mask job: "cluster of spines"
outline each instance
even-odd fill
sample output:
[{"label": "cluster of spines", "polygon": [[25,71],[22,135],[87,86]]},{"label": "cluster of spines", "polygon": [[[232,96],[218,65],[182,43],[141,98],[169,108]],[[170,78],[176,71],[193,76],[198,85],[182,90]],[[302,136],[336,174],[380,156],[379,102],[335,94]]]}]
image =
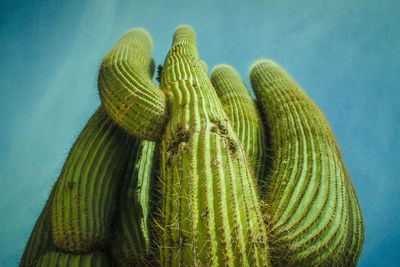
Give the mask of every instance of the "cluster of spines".
[{"label": "cluster of spines", "polygon": [[262,164],[264,152],[264,143],[265,143],[262,123],[256,104],[245,85],[240,75],[232,66],[225,64],[221,64],[216,66],[215,66],[211,72],[211,81],[218,95],[224,109],[236,134],[244,149],[249,160],[255,177],[260,179],[264,174],[263,166]]},{"label": "cluster of spines", "polygon": [[271,255],[273,263],[277,265],[327,265],[331,266],[342,265],[349,259],[355,264],[359,255],[363,235],[361,215],[358,202],[338,151],[336,143],[331,131],[321,111],[287,73],[272,61],[262,60],[255,63],[251,69],[250,76],[251,83],[271,131],[271,147],[273,155],[272,169],[267,182],[267,221],[271,246]]},{"label": "cluster of spines", "polygon": [[261,212],[255,184],[247,165],[243,148],[237,138],[221,106],[217,95],[198,58],[194,30],[187,26],[181,26],[176,30],[172,47],[165,61],[161,77],[161,89],[169,94],[171,103],[170,118],[162,140],[161,151],[162,158],[161,171],[163,186],[161,208],[164,220],[160,222],[162,230],[160,243],[161,265],[165,266],[186,265],[226,265],[230,266],[269,265],[269,258],[266,231]]}]

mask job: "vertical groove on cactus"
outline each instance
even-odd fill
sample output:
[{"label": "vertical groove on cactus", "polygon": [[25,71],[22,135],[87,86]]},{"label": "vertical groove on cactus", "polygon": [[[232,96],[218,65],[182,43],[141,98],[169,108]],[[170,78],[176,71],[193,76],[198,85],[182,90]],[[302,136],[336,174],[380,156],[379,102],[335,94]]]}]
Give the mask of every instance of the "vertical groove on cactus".
[{"label": "vertical groove on cactus", "polygon": [[37,220],[27,244],[19,266],[22,267],[34,266],[36,261],[38,260],[41,255],[55,247],[53,243],[51,228],[50,213],[50,204],[52,201],[54,195],[55,189],[57,186],[57,181],[53,187],[49,197],[38,219]]},{"label": "vertical groove on cactus", "polygon": [[94,252],[89,254],[75,255],[71,254],[67,254],[60,252],[49,252],[41,256],[36,266],[39,267],[60,266],[65,267],[106,267],[110,266],[110,262],[108,261],[107,257],[102,254],[98,252]]},{"label": "vertical groove on cactus", "polygon": [[225,264],[230,266],[269,265],[269,258],[266,231],[259,205],[255,182],[248,168],[244,151],[225,115],[217,95],[201,65],[198,58],[194,30],[188,26],[180,26],[175,33],[172,47],[165,61],[161,77],[161,89],[170,94],[171,106],[171,117],[162,140],[162,164],[161,168],[163,185],[162,194],[162,230],[160,244],[161,264],[166,266],[185,265],[221,265]]},{"label": "vertical groove on cactus", "polygon": [[256,105],[238,72],[232,67],[226,64],[221,64],[216,66],[215,66],[211,72],[211,81],[217,93],[225,111],[238,138],[245,150],[247,157],[251,164],[254,175],[257,179],[262,177],[264,173],[262,166],[264,151],[264,137],[263,128],[259,113]]},{"label": "vertical groove on cactus", "polygon": [[156,142],[137,140],[135,147],[131,153],[130,160],[120,191],[120,198],[118,204],[117,220],[114,228],[114,232],[111,244],[111,248],[114,260],[120,266],[131,266],[140,263],[146,262],[145,258],[150,252],[150,246],[148,221],[150,180],[152,175],[154,154],[156,146]]},{"label": "vertical groove on cactus", "polygon": [[166,98],[165,94],[154,84],[151,77],[155,69],[155,65],[151,58],[152,42],[150,34],[143,29],[136,28],[127,32],[117,43],[105,57],[100,69],[98,85],[101,99],[110,117],[129,133],[140,138],[151,140],[155,140],[160,139],[167,119]]},{"label": "vertical groove on cactus", "polygon": [[272,61],[261,60],[252,65],[250,78],[253,89],[261,105],[271,132],[271,144],[273,152],[273,160],[271,173],[268,177],[267,198],[267,221],[270,233],[271,249],[271,256],[273,264],[286,266],[307,265],[331,265],[344,264],[347,251],[350,247],[348,258],[352,265],[356,264],[362,243],[363,230],[362,221],[357,199],[339,153],[335,140],[327,122],[320,110],[288,74]]},{"label": "vertical groove on cactus", "polygon": [[89,121],[72,148],[60,175],[51,205],[51,220],[53,240],[57,247],[70,252],[87,252],[98,246],[103,245],[109,234],[109,230],[115,207],[116,190],[118,186],[123,166],[129,159],[129,152],[135,140],[120,129],[109,118],[102,105],[96,112]]}]

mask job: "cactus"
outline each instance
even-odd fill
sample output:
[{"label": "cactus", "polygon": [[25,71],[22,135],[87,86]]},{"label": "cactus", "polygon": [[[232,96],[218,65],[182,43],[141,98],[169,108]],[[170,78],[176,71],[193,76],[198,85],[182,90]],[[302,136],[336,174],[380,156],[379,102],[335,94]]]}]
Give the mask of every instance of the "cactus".
[{"label": "cactus", "polygon": [[151,58],[152,40],[148,32],[143,29],[136,28],[127,32],[111,50],[104,59],[99,72],[98,86],[101,99],[104,106],[111,118],[130,134],[148,140],[158,140],[161,136],[165,124],[167,119],[166,98],[165,94],[156,87],[151,78],[154,72],[155,64]]},{"label": "cactus", "polygon": [[102,104],[85,127],[72,148],[46,205],[35,226],[20,264],[22,266],[126,266],[159,264],[165,266],[185,265],[270,266],[356,266],[361,251],[364,231],[361,212],[355,191],[345,168],[335,139],[321,111],[295,82],[274,62],[266,60],[257,61],[251,68],[250,78],[257,100],[253,100],[236,70],[227,65],[219,65],[213,69],[210,80],[207,75],[207,64],[199,59],[194,31],[190,26],[182,25],[175,30],[172,46],[163,65],[157,68],[159,87],[152,80],[156,64],[151,57],[152,41],[146,30],[138,28],[128,31],[107,54],[100,67],[98,87]]},{"label": "cactus", "polygon": [[107,257],[98,252],[87,254],[79,255],[67,254],[60,252],[48,252],[40,257],[36,266],[39,267],[60,266],[65,267],[107,267],[111,265]]},{"label": "cactus", "polygon": [[166,128],[161,144],[162,163],[161,170],[163,187],[162,192],[162,218],[160,223],[162,230],[160,244],[161,262],[162,266],[191,265],[227,265],[232,266],[269,265],[269,258],[266,231],[260,209],[255,183],[248,168],[244,152],[221,106],[217,95],[201,65],[197,53],[194,30],[188,26],[179,26],[175,32],[172,46],[163,66],[160,88],[170,95],[171,116]]},{"label": "cactus", "polygon": [[130,151],[135,140],[127,135],[110,120],[102,105],[91,118],[73,146],[62,171],[51,204],[51,223],[54,243],[65,251],[77,253],[90,251],[98,246],[102,246],[109,236],[109,229],[114,215],[116,194],[122,174],[121,170],[127,162]]},{"label": "cactus", "polygon": [[252,170],[256,178],[260,178],[264,175],[264,171],[262,163],[264,153],[264,142],[265,144],[263,127],[257,107],[249,92],[239,74],[232,66],[225,64],[222,64],[215,66],[211,72],[211,81],[222,103],[224,109],[239,140],[243,146],[252,167]]},{"label": "cactus", "polygon": [[113,237],[111,243],[111,249],[114,261],[120,266],[129,266],[147,261],[146,257],[150,252],[150,238],[148,222],[149,212],[149,195],[152,172],[154,167],[153,160],[156,149],[156,143],[151,141],[143,141],[137,140],[137,149],[133,149],[131,153],[130,162],[121,186],[119,197],[117,217],[113,232]]},{"label": "cactus", "polygon": [[250,73],[250,80],[257,98],[261,102],[264,115],[271,130],[271,143],[273,161],[271,173],[267,178],[267,212],[272,261],[274,265],[283,266],[312,266],[319,265],[330,266],[343,265],[349,258],[352,265],[356,264],[360,251],[363,233],[361,216],[359,206],[332,133],[325,118],[319,109],[305,93],[281,67],[269,60],[260,60],[253,64]]}]

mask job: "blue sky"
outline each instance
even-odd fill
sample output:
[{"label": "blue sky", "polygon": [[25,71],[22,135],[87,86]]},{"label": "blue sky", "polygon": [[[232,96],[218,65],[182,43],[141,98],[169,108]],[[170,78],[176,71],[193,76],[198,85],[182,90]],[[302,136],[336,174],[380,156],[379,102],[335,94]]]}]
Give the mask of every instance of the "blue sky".
[{"label": "blue sky", "polygon": [[170,46],[174,29],[181,24],[190,24],[196,30],[200,57],[207,62],[209,69],[219,63],[229,63],[237,69],[248,85],[248,67],[257,59],[265,57],[274,59],[292,75],[324,112],[336,136],[362,208],[366,231],[364,248],[358,266],[400,266],[400,227],[400,137],[400,1],[389,1],[342,0],[328,1],[118,1],[114,0],[64,1],[0,1],[0,223],[0,266],[16,266],[35,222],[43,207],[53,183],[58,176],[68,152],[84,125],[100,103],[97,91],[97,74],[102,58],[125,31],[132,27],[144,27],[151,33],[154,42],[153,57],[161,65]]}]

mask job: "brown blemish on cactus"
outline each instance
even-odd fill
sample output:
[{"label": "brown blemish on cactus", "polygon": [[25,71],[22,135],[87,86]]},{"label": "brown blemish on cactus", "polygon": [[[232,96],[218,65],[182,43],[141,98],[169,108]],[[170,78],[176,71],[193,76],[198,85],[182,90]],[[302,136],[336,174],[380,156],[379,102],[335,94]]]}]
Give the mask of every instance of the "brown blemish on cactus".
[{"label": "brown blemish on cactus", "polygon": [[238,148],[238,145],[232,138],[228,137],[226,139],[226,144],[229,151],[230,151],[234,156]]},{"label": "brown blemish on cactus", "polygon": [[184,151],[188,148],[187,144],[190,138],[191,132],[192,131],[184,129],[181,127],[179,127],[176,133],[173,137],[170,143],[167,144],[167,149],[165,153],[164,152],[164,157],[166,160],[168,166],[172,165],[171,164],[171,161],[180,153],[178,152]]},{"label": "brown blemish on cactus", "polygon": [[210,122],[214,125],[210,127],[210,132],[221,135],[222,136],[228,135],[227,125],[227,121],[226,120],[222,120],[210,114],[209,117]]}]

